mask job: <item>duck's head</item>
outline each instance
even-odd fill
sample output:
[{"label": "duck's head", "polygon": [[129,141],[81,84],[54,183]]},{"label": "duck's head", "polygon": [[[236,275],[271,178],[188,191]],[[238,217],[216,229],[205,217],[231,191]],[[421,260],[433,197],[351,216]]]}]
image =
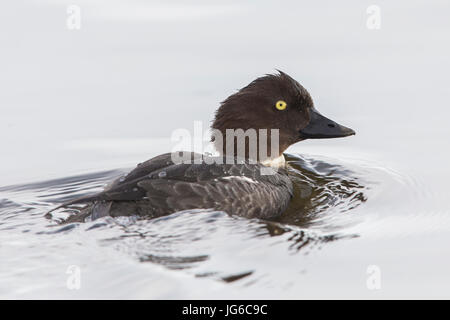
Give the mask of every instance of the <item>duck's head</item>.
[{"label": "duck's head", "polygon": [[[226,137],[227,129],[240,130],[246,131],[253,128],[258,134],[261,129],[266,129],[269,137],[267,141],[268,153],[270,153],[270,129],[278,129],[279,139],[279,147],[278,154],[270,155],[270,158],[276,158],[292,144],[307,139],[319,139],[344,137],[356,134],[353,130],[323,116],[315,109],[312,98],[306,89],[295,80],[280,70],[278,74],[264,76],[255,80],[222,102],[215,115],[212,127]],[[218,151],[229,155],[230,151],[225,152],[226,143],[222,143]],[[248,147],[245,155],[248,157]]]}]

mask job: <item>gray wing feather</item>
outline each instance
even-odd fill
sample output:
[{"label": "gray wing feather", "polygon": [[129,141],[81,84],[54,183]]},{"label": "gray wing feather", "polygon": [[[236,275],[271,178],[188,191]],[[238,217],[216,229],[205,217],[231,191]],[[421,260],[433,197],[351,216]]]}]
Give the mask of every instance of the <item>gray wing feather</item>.
[{"label": "gray wing feather", "polygon": [[[270,218],[279,215],[286,209],[292,194],[292,183],[284,169],[279,174],[271,175],[261,175],[261,170],[262,165],[245,163],[239,164],[222,164],[212,161],[190,164],[175,164],[171,158],[171,154],[167,153],[151,159],[139,165],[126,176],[116,180],[102,192],[84,199],[76,199],[65,205],[79,203],[94,202],[91,207],[96,208],[95,202],[109,203],[108,207],[102,204],[102,217],[104,213],[104,208],[108,208],[110,216],[138,214],[144,216],[160,216],[187,209],[207,209],[211,208],[246,217]],[[191,159],[203,156],[191,152]]]}]

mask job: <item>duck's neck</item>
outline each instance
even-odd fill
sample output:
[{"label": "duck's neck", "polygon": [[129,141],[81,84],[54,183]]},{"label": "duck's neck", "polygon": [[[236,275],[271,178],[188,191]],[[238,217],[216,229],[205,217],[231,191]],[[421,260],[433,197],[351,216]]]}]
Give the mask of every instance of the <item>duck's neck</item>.
[{"label": "duck's neck", "polygon": [[214,144],[215,148],[221,156],[234,159],[243,159],[247,160],[251,163],[259,163],[273,167],[279,167],[285,165],[284,157],[282,152],[288,147],[288,143],[279,143],[287,139],[280,139],[279,133],[279,129],[259,129],[237,128],[229,129],[221,128],[219,129],[211,127],[211,134],[212,136],[211,140]]},{"label": "duck's neck", "polygon": [[260,163],[266,166],[277,168],[285,166],[285,159],[283,153],[278,150],[271,150],[269,142],[266,148],[262,153],[257,147],[256,150],[250,151],[248,146],[246,143],[244,149],[240,153],[237,149],[236,144],[228,150],[222,143],[217,143],[217,141],[213,139],[215,149],[220,155],[228,158],[237,159],[244,159],[252,163]]}]

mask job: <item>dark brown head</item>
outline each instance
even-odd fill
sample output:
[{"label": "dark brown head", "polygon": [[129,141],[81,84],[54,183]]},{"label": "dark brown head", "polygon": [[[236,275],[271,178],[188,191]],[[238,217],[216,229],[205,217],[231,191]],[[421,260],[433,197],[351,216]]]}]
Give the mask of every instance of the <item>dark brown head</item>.
[{"label": "dark brown head", "polygon": [[[266,129],[269,133],[268,148],[270,152],[270,129],[279,129],[279,149],[278,154],[269,156],[272,158],[277,157],[292,144],[305,139],[320,138],[330,138],[343,137],[355,134],[353,130],[340,125],[333,121],[322,116],[314,107],[313,100],[305,88],[287,74],[279,71],[279,74],[263,76],[255,80],[222,102],[215,115],[212,128],[221,132],[224,138],[226,134],[226,129],[241,129],[246,130],[255,129],[257,133],[261,129]],[[223,143],[223,152],[225,155],[225,143]]]}]

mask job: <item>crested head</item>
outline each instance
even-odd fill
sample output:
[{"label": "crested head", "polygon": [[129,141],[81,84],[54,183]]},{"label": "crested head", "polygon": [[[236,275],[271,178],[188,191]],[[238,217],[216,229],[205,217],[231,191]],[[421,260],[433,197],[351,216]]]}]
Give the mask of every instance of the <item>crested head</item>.
[{"label": "crested head", "polygon": [[[313,101],[307,90],[294,79],[282,71],[278,71],[278,74],[270,74],[258,78],[223,101],[216,112],[212,126],[213,132],[220,132],[224,140],[227,135],[227,131],[240,129],[245,132],[255,131],[258,139],[257,145],[261,148],[261,130],[267,130],[267,142],[263,142],[264,148],[272,152],[265,159],[279,157],[289,146],[299,141],[313,137],[302,133],[302,129],[307,129],[310,125],[317,112],[314,107]],[[236,156],[236,138],[232,138],[235,142],[233,149],[226,150],[226,144],[223,140],[218,146],[217,141],[213,136],[218,151],[230,156]],[[324,125],[329,129],[334,128],[345,128],[322,116],[329,122]],[[270,133],[278,131],[278,150],[274,151],[272,147],[275,135]],[[248,146],[245,146],[245,158],[251,158]],[[258,150],[256,158],[260,161],[265,160]],[[326,129],[320,137],[326,137]],[[336,132],[333,137],[337,137]]]}]

